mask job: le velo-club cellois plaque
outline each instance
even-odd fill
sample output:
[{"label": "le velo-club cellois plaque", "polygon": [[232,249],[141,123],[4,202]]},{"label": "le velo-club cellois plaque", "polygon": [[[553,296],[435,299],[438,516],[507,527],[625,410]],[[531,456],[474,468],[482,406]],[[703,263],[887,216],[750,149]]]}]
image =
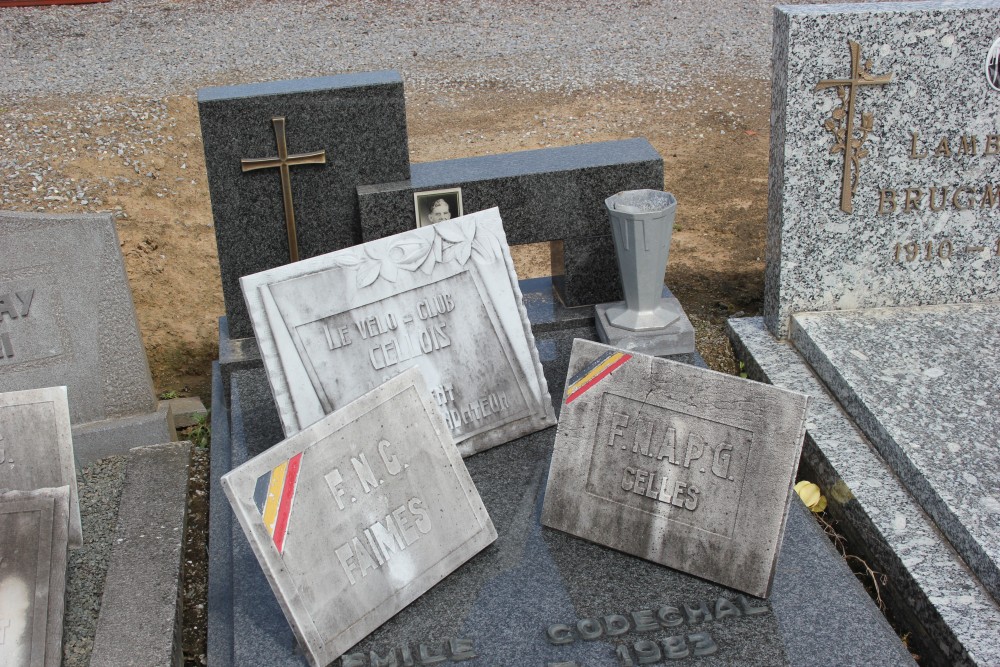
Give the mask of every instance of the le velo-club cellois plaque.
[{"label": "le velo-club cellois plaque", "polygon": [[555,424],[554,412],[521,296],[498,209],[490,209],[242,278],[241,283],[284,432],[288,437],[413,365],[419,367],[427,381],[432,396],[464,457]]}]

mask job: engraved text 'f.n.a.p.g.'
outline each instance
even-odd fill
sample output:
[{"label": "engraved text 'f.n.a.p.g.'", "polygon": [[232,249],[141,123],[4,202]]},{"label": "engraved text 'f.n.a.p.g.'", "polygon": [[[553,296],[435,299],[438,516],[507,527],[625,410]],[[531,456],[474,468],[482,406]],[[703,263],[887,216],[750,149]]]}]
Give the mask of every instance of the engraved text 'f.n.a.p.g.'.
[{"label": "engraved text 'f.n.a.p.g.'", "polygon": [[850,77],[846,79],[827,79],[816,84],[815,92],[835,87],[840,102],[823,123],[824,128],[834,136],[834,143],[830,150],[830,154],[843,153],[840,207],[842,211],[850,214],[853,210],[853,196],[858,186],[861,160],[869,154],[863,145],[874,127],[874,113],[862,111],[860,124],[856,123],[858,89],[862,86],[886,85],[891,81],[893,74],[875,75],[871,73],[872,64],[871,59],[861,63],[861,46],[856,42],[849,40],[851,67]]}]

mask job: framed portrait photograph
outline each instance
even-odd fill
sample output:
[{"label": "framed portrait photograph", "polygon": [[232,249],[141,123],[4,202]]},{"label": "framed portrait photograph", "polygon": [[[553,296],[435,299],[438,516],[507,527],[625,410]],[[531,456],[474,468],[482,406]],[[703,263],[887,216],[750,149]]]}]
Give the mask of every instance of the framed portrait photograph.
[{"label": "framed portrait photograph", "polygon": [[446,189],[418,192],[414,192],[414,207],[416,227],[423,227],[463,215],[462,195],[461,188]]}]

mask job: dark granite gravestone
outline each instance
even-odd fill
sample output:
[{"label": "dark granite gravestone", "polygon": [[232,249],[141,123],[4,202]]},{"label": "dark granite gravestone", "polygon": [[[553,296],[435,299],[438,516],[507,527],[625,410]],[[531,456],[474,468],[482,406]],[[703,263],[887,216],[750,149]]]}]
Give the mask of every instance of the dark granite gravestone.
[{"label": "dark granite gravestone", "polygon": [[622,190],[663,188],[663,163],[659,153],[644,139],[632,139],[417,164],[413,164],[409,181],[358,186],[358,195],[362,233],[366,241],[402,232],[417,227],[414,193],[460,187],[464,214],[499,206],[510,245],[553,241],[552,270],[559,295],[567,305],[576,306],[622,300],[620,280],[608,278],[619,274],[604,199]]},{"label": "dark granite gravestone", "polygon": [[[393,71],[203,89],[198,92],[198,104],[229,330],[234,339],[253,335],[238,282],[240,277],[290,263],[294,244],[299,258],[307,258],[359,243],[356,185],[404,180],[410,176],[402,79]],[[287,222],[294,215],[294,234]]]},{"label": "dark granite gravestone", "polygon": [[[802,504],[793,501],[769,601],[743,597],[737,592],[540,526],[546,473],[556,431],[549,428],[464,460],[499,535],[498,540],[360,642],[332,664],[338,666],[461,664],[473,666],[621,665],[653,664],[710,665],[864,664],[913,665],[905,649]],[[263,368],[234,370],[228,408],[223,398],[221,371],[215,369],[213,389],[213,429],[209,601],[209,665],[306,665],[306,660],[219,486],[219,477],[284,438]],[[566,308],[555,297],[549,280],[522,281],[521,287],[550,392],[561,397],[573,336],[596,339],[592,308]],[[682,360],[699,363],[697,355],[681,355]]]}]

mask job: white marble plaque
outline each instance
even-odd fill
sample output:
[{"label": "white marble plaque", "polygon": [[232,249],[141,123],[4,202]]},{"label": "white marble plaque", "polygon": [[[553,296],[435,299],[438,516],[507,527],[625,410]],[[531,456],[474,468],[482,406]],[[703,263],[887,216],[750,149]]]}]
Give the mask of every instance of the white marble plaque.
[{"label": "white marble plaque", "polygon": [[287,437],[408,368],[418,366],[430,387],[431,395],[464,457],[554,424],[554,414],[497,209],[491,209],[242,278],[242,286],[278,410]]},{"label": "white marble plaque", "polygon": [[0,667],[58,667],[62,662],[62,634],[65,597],[69,508],[69,488],[64,486],[30,491],[8,491],[0,494]]},{"label": "white marble plaque", "polygon": [[63,386],[31,390],[0,393],[0,490],[15,490],[28,491],[41,488],[68,486],[70,491],[69,510],[69,544],[78,547],[83,543],[67,388]]},{"label": "white marble plaque", "polygon": [[223,476],[223,487],[288,620],[313,665],[325,666],[496,539],[497,533],[418,368],[412,368]]},{"label": "white marble plaque", "polygon": [[761,597],[768,596],[781,541],[804,432],[807,396],[673,361],[623,351],[579,338],[574,343],[542,512],[542,524]]},{"label": "white marble plaque", "polygon": [[1000,0],[958,0],[945,2],[886,3],[781,6],[775,10],[768,239],[764,314],[769,329],[782,339],[787,336],[790,315],[796,312],[987,301],[1000,299],[1000,91],[990,85],[990,52],[1000,35]]}]

